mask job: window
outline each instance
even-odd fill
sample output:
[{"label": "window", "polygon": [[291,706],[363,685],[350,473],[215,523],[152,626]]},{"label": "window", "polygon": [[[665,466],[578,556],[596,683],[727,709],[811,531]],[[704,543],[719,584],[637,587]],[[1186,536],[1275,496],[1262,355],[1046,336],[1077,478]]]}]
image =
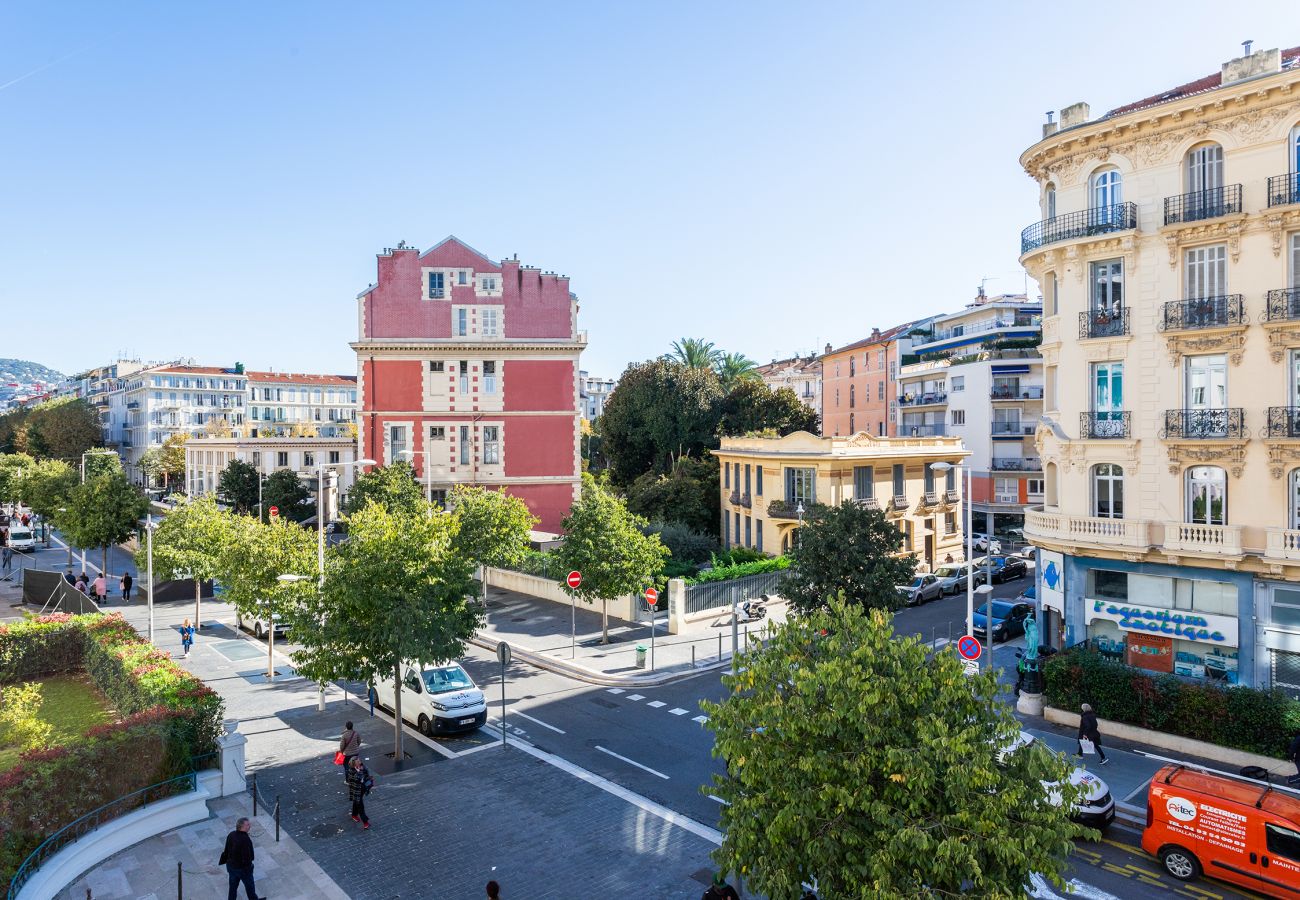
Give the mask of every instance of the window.
[{"label": "window", "polygon": [[459,392],[467,395],[470,391],[470,385],[469,364],[463,360],[458,363],[459,387]]},{"label": "window", "polygon": [[1109,167],[1098,171],[1092,175],[1090,188],[1092,201],[1092,206],[1099,223],[1109,223],[1108,214],[1109,208],[1122,203],[1122,177],[1117,168]]},{"label": "window", "polygon": [[341,452],[336,450],[328,451],[328,462],[332,465],[338,465],[341,461]]},{"label": "window", "polygon": [[446,430],[444,426],[430,426],[429,431],[429,441],[442,441],[446,439]]},{"label": "window", "polygon": [[885,421],[878,421],[878,436],[885,436]]},{"label": "window", "polygon": [[752,546],[752,520],[750,516],[746,515],[744,518],[745,536],[745,546],[747,547]]},{"label": "window", "polygon": [[1041,497],[1044,492],[1044,486],[1043,479],[1039,478],[1031,478],[1026,480],[1026,491],[1028,496],[1033,497]]},{"label": "window", "polygon": [[428,297],[432,299],[440,299],[444,297],[445,291],[445,283],[444,273],[438,272],[429,272]]},{"label": "window", "polygon": [[892,468],[892,480],[893,496],[896,498],[905,498],[906,494],[905,489],[905,468],[903,464],[894,464]]},{"label": "window", "polygon": [[1123,260],[1109,260],[1090,264],[1091,286],[1090,309],[1099,324],[1108,324],[1109,319],[1121,316],[1123,309]]},{"label": "window", "polygon": [[1186,175],[1187,191],[1193,193],[1213,191],[1223,186],[1223,150],[1219,144],[1205,144],[1193,149],[1188,155],[1186,161]]},{"label": "window", "polygon": [[959,376],[951,376],[949,380],[949,389],[951,393],[964,392],[964,386],[965,376],[957,375]]},{"label": "window", "polygon": [[1226,521],[1226,473],[1224,469],[1214,466],[1195,466],[1187,469],[1187,521],[1194,524],[1211,525],[1224,525]]},{"label": "window", "polygon": [[865,500],[874,498],[875,494],[874,485],[874,466],[855,466],[853,472],[854,498],[858,500]]},{"label": "window", "polygon": [[289,455],[287,451],[277,451],[277,467],[282,467],[280,468],[288,467],[289,463]]},{"label": "window", "polygon": [[933,495],[935,491],[935,478],[934,471],[928,464],[922,466],[923,475],[924,493],[927,495]]},{"label": "window", "polygon": [[815,502],[815,482],[816,470],[812,468],[785,468],[786,482],[786,503],[792,506],[802,503],[806,506]]},{"label": "window", "polygon": [[1197,299],[1223,296],[1227,294],[1226,281],[1226,245],[1214,245],[1187,249],[1185,253],[1185,284],[1186,298]]},{"label": "window", "polygon": [[[1123,362],[1110,362],[1093,364],[1093,385],[1092,410],[1095,415],[1094,433],[1098,436],[1107,436],[1106,428],[1122,428],[1123,396]],[[1115,423],[1109,426],[1103,423]]]},{"label": "window", "polygon": [[724,528],[724,547],[730,547],[731,543],[731,517],[725,514],[722,517]]},{"label": "window", "polygon": [[763,545],[763,522],[760,518],[756,524],[755,534],[756,540],[755,549],[762,553],[764,548]]},{"label": "window", "polygon": [[851,436],[856,433],[855,422],[855,414],[850,412],[848,423],[848,432]]},{"label": "window", "polygon": [[[1185,409],[1190,410],[1221,410],[1227,407],[1226,385],[1227,375],[1227,360],[1225,355],[1208,355],[1186,357],[1185,390]],[[1199,436],[1210,437],[1215,430],[1226,429],[1226,419],[1219,421],[1217,416],[1201,416],[1199,421],[1185,422],[1185,431],[1194,431]]]},{"label": "window", "polygon": [[483,361],[483,388],[485,393],[490,394],[495,394],[497,390],[495,367],[495,361]]},{"label": "window", "polygon": [[1127,600],[1129,595],[1128,586],[1128,574],[1123,572],[1115,572],[1095,569],[1090,571],[1092,586],[1092,597],[1120,600]]},{"label": "window", "polygon": [[1267,848],[1270,853],[1300,863],[1300,833],[1290,829],[1271,823],[1265,823],[1266,841]]},{"label": "window", "polygon": [[468,310],[464,308],[460,308],[456,310],[455,336],[464,336],[468,335]]},{"label": "window", "polygon": [[950,535],[955,534],[957,530],[957,516],[955,512],[947,512],[944,516],[944,535]]},{"label": "window", "polygon": [[261,464],[261,451],[252,451],[252,464],[254,468],[260,468]]},{"label": "window", "polygon": [[500,460],[499,426],[483,426],[483,462],[487,465],[499,464]]},{"label": "window", "polygon": [[835,393],[835,402],[837,409],[840,404],[840,390],[837,386]]},{"label": "window", "polygon": [[445,365],[444,361],[429,361],[429,371],[435,373],[443,373],[445,370]]},{"label": "window", "polygon": [[734,525],[735,539],[736,543],[740,543],[741,537],[741,514],[737,511],[734,515]]},{"label": "window", "polygon": [[1300,469],[1293,469],[1289,475],[1289,501],[1288,505],[1289,529],[1300,529]]},{"label": "window", "polygon": [[303,455],[303,464],[304,468],[313,468],[315,465],[314,453],[310,451],[305,451]]},{"label": "window", "polygon": [[459,427],[459,463],[467,466],[470,462],[471,451],[470,444],[470,426],[464,425]]},{"label": "window", "polygon": [[485,275],[481,277],[482,289],[485,291],[494,291],[498,290],[498,278],[494,275]]},{"label": "window", "polygon": [[950,412],[952,425],[965,425],[965,410],[951,410]]},{"label": "window", "polygon": [[1300,288],[1300,232],[1291,235],[1290,242],[1290,267],[1291,271],[1290,284],[1291,288]]},{"label": "window", "polygon": [[850,385],[849,392],[849,405],[850,409],[855,408],[855,400],[856,394],[854,385]]},{"label": "window", "polygon": [[763,468],[761,464],[755,466],[755,473],[756,481],[755,490],[756,496],[763,497]]},{"label": "window", "polygon": [[945,471],[945,491],[956,493],[956,484],[957,468],[954,465]]},{"label": "window", "polygon": [[750,464],[746,464],[744,468],[744,492],[747,496],[751,491],[752,468]]},{"label": "window", "polygon": [[996,502],[1003,503],[1019,503],[1019,487],[1018,480],[1013,478],[996,478],[994,488]]},{"label": "window", "polygon": [[1044,197],[1044,218],[1049,219],[1056,217],[1056,189],[1054,184],[1049,183],[1045,188]]},{"label": "window", "polygon": [[498,330],[498,310],[487,308],[480,310],[481,332],[485,337],[497,337],[499,333]]},{"label": "window", "polygon": [[730,463],[723,463],[724,488],[730,489],[731,485],[731,467]]},{"label": "window", "polygon": [[1093,516],[1105,518],[1123,518],[1123,468],[1114,464],[1105,463],[1092,466]]},{"label": "window", "polygon": [[399,455],[408,449],[407,440],[407,431],[406,426],[402,425],[389,426],[389,462],[399,460]]},{"label": "window", "polygon": [[459,270],[458,275],[458,285],[468,285],[468,272],[465,270]]},{"label": "window", "polygon": [[856,357],[850,356],[848,361],[849,363],[849,377],[854,377],[856,373]]}]

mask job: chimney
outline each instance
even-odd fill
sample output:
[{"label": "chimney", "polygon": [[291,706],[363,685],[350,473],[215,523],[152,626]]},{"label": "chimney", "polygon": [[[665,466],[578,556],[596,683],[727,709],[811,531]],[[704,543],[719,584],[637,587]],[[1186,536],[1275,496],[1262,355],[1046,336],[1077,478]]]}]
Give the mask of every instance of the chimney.
[{"label": "chimney", "polygon": [[871,338],[873,340],[879,340],[881,333],[879,328],[876,327],[872,329]]},{"label": "chimney", "polygon": [[832,346],[829,342],[825,345],[825,349],[824,354],[829,355],[832,351]]},{"label": "chimney", "polygon": [[1247,41],[1242,44],[1247,54],[1230,60],[1222,65],[1221,74],[1221,82],[1223,86],[1253,78],[1274,74],[1281,72],[1281,57],[1279,48],[1250,52],[1251,41]]},{"label": "chimney", "polygon": [[1057,132],[1060,127],[1053,121],[1054,111],[1046,111],[1047,121],[1042,127],[1042,136],[1044,139]]},{"label": "chimney", "polygon": [[1068,128],[1083,124],[1089,120],[1090,108],[1086,102],[1078,102],[1064,108],[1060,111],[1060,128]]}]

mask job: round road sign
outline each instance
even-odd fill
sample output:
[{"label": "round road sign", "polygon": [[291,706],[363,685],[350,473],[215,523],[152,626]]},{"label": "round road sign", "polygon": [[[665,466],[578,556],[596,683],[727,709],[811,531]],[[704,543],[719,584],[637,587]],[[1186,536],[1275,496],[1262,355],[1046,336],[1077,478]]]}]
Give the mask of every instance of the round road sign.
[{"label": "round road sign", "polygon": [[652,606],[657,603],[659,595],[657,590],[653,587],[650,587],[646,589],[644,596],[648,604]]},{"label": "round road sign", "polygon": [[576,589],[580,586],[582,579],[581,573],[577,571],[571,571],[566,578],[566,582],[569,588]]},{"label": "round road sign", "polygon": [[509,644],[504,641],[500,641],[497,646],[496,651],[499,662],[504,666],[509,665],[511,660],[511,649]]},{"label": "round road sign", "polygon": [[279,516],[279,510],[278,506],[271,506],[269,509],[269,516],[273,518]]},{"label": "round road sign", "polygon": [[960,656],[965,659],[970,660],[978,660],[982,653],[982,647],[979,641],[974,636],[966,635],[960,638],[957,645]]}]

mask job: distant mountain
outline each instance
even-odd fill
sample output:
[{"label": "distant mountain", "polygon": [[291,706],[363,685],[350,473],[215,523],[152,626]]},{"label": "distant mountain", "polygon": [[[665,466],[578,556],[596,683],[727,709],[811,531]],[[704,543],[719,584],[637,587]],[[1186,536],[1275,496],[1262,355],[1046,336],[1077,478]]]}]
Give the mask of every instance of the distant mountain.
[{"label": "distant mountain", "polygon": [[52,387],[67,380],[67,376],[37,363],[25,360],[0,358],[0,388],[15,384],[25,388],[38,383],[48,387]]}]

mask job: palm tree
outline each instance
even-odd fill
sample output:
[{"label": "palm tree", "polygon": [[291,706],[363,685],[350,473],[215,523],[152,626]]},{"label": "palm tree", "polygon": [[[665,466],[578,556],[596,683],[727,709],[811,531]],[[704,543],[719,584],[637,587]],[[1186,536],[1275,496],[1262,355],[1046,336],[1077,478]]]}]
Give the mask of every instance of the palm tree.
[{"label": "palm tree", "polygon": [[672,351],[662,357],[665,361],[678,363],[689,368],[700,368],[711,369],[718,365],[722,355],[712,342],[693,338],[683,338],[672,343]]},{"label": "palm tree", "polygon": [[758,371],[756,363],[742,353],[721,353],[715,364],[715,369],[724,391],[729,391],[739,383],[745,381],[762,381],[761,376]]}]

